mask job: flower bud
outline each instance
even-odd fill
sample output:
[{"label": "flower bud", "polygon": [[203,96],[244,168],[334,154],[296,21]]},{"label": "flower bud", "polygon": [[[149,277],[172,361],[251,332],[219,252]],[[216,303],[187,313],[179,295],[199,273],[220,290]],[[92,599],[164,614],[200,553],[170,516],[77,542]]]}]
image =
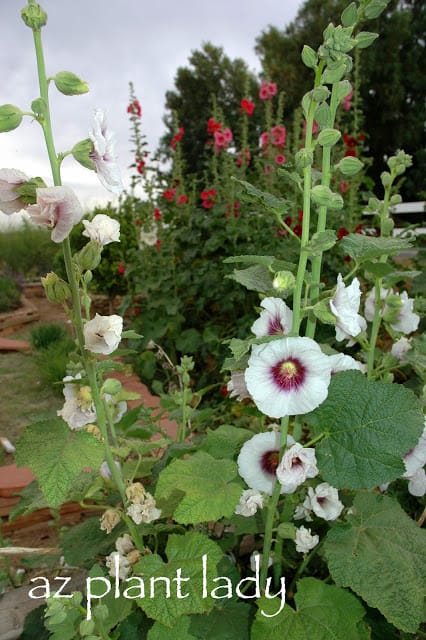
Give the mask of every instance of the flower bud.
[{"label": "flower bud", "polygon": [[75,256],[75,259],[78,265],[83,271],[88,270],[92,270],[96,268],[99,264],[101,259],[102,247],[99,246],[99,244],[93,241],[89,241]]},{"label": "flower bud", "polygon": [[318,58],[316,53],[312,48],[307,45],[304,45],[301,56],[302,58],[303,63],[309,68],[310,68],[314,69],[316,66],[318,62]]},{"label": "flower bud", "polygon": [[104,382],[101,389],[102,393],[112,395],[112,396],[118,394],[122,389],[122,384],[117,380],[113,378],[109,378]]},{"label": "flower bud", "polygon": [[381,173],[381,181],[384,188],[387,188],[391,186],[392,182],[392,178],[390,173],[385,171]]},{"label": "flower bud", "polygon": [[41,8],[42,7],[33,0],[29,0],[29,4],[21,10],[21,16],[25,24],[30,28],[34,30],[40,30],[40,28],[46,25],[47,21],[47,13]]},{"label": "flower bud", "polygon": [[300,170],[302,170],[307,167],[313,164],[313,152],[307,149],[303,148],[296,153],[295,159],[296,163],[296,167]]},{"label": "flower bud", "polygon": [[90,156],[94,149],[93,141],[88,138],[75,144],[71,151],[72,154],[75,160],[80,163],[84,167],[95,171],[96,169],[95,163],[93,161]]},{"label": "flower bud", "polygon": [[352,176],[356,174],[360,171],[364,164],[357,158],[352,156],[348,156],[341,159],[337,166],[337,167],[344,176]]},{"label": "flower bud", "polygon": [[83,94],[89,91],[89,88],[87,83],[79,78],[78,76],[71,72],[65,71],[61,71],[56,74],[53,78],[56,87],[62,94],[70,96]]},{"label": "flower bud", "polygon": [[71,293],[70,288],[67,282],[58,277],[54,272],[49,272],[46,276],[41,278],[41,281],[45,291],[47,297],[50,302],[57,303],[61,304],[71,297]]},{"label": "flower bud", "polygon": [[318,143],[322,146],[332,146],[336,144],[340,138],[342,134],[338,130],[330,128],[325,128],[319,133],[318,138]]},{"label": "flower bud", "polygon": [[275,274],[273,281],[273,288],[278,291],[282,291],[294,288],[295,281],[295,277],[292,272],[288,271],[280,271]]},{"label": "flower bud", "polygon": [[0,132],[7,132],[16,129],[20,124],[22,120],[22,111],[17,107],[13,105],[9,104],[5,104],[0,107]]},{"label": "flower bud", "polygon": [[283,539],[290,539],[294,540],[296,535],[296,527],[292,523],[286,522],[284,522],[279,524],[277,531],[278,536]]}]

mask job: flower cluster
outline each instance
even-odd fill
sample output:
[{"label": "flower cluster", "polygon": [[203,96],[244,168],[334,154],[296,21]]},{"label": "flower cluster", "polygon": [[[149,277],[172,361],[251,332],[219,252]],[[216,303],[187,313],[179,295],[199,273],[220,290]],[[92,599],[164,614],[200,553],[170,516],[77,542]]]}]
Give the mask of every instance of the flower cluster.
[{"label": "flower cluster", "polygon": [[277,93],[277,84],[269,81],[263,80],[259,89],[259,98],[262,100],[271,100]]},{"label": "flower cluster", "polygon": [[121,580],[125,580],[130,573],[132,565],[136,563],[140,558],[140,553],[135,548],[134,544],[130,535],[126,533],[116,539],[115,543],[116,551],[109,554],[106,558],[105,564],[109,570],[109,575],[114,576],[117,574]]}]

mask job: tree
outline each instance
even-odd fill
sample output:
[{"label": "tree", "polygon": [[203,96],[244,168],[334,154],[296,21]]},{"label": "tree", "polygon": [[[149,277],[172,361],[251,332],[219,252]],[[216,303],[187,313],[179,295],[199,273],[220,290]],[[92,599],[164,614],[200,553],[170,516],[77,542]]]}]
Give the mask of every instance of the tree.
[{"label": "tree", "polygon": [[175,80],[175,90],[166,92],[166,115],[164,119],[167,128],[167,132],[162,139],[160,149],[163,156],[170,157],[170,145],[172,138],[177,132],[177,127],[184,127],[184,134],[181,141],[182,157],[186,173],[202,175],[206,153],[206,144],[208,139],[207,128],[207,120],[214,115],[214,110],[224,115],[225,124],[238,138],[238,125],[241,99],[256,95],[258,89],[257,81],[254,75],[250,73],[246,64],[242,59],[232,60],[224,54],[223,49],[205,42],[201,49],[193,51],[189,59],[189,67],[178,67]]},{"label": "tree", "polygon": [[[411,200],[424,197],[424,186],[423,177],[426,172],[426,136],[425,132],[426,110],[426,78],[424,71],[426,32],[426,7],[422,0],[392,0],[386,11],[378,19],[367,22],[366,29],[380,34],[380,38],[370,47],[362,51],[360,57],[360,70],[361,82],[359,88],[364,114],[363,127],[369,137],[369,153],[375,160],[369,174],[377,181],[384,168],[384,157],[391,155],[400,148],[413,155],[414,166],[410,171],[402,190],[404,199]],[[342,10],[348,5],[347,0],[307,0],[301,8],[295,20],[282,30],[272,25],[257,38],[256,49],[264,70],[286,93],[286,118],[290,117],[304,94],[312,85],[312,73],[300,62],[300,53],[304,43],[316,49],[322,41],[322,31],[329,22],[339,23]]]}]

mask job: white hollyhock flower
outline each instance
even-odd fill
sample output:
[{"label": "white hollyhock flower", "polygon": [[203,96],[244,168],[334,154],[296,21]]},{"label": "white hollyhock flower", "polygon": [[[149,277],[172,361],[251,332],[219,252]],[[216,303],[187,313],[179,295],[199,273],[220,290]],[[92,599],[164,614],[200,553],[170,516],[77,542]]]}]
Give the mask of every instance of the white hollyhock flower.
[{"label": "white hollyhock flower", "polygon": [[331,372],[331,368],[328,356],[324,355],[316,342],[306,337],[291,337],[275,340],[265,344],[252,346],[252,351],[245,374],[247,389],[260,411],[273,418],[280,418],[287,415],[297,415],[310,412],[322,403],[327,398]]},{"label": "white hollyhock flower", "polygon": [[276,476],[282,487],[282,493],[292,494],[307,478],[312,478],[318,475],[319,471],[316,465],[315,449],[311,448],[304,448],[301,444],[296,443],[285,452],[280,463],[277,467],[276,472]]},{"label": "white hollyhock flower", "polygon": [[296,546],[296,551],[303,553],[307,553],[317,545],[319,541],[319,535],[311,535],[311,529],[307,528],[302,525],[302,526],[297,529],[296,534],[295,540]]},{"label": "white hollyhock flower", "polygon": [[426,425],[416,446],[405,455],[404,455],[403,460],[406,470],[403,477],[409,480],[408,490],[412,495],[420,497],[426,493],[426,475],[423,468],[426,463]]},{"label": "white hollyhock flower", "polygon": [[[250,557],[250,567],[253,572],[257,572],[262,565],[263,556],[259,551],[255,550],[256,551],[253,551]],[[273,562],[271,556],[269,556],[268,561],[268,567],[272,566]]]},{"label": "white hollyhock flower", "polygon": [[128,559],[123,555],[117,552],[113,552],[107,556],[106,555],[105,563],[109,571],[109,576],[115,577],[116,573],[116,564],[117,562],[116,557],[118,560],[118,575],[121,580],[125,580],[128,576],[131,570],[131,565]]},{"label": "white hollyhock flower", "polygon": [[88,237],[91,240],[97,242],[100,246],[104,246],[110,243],[120,241],[120,225],[118,221],[105,214],[96,214],[92,220],[83,220],[82,222],[85,228],[81,235]]},{"label": "white hollyhock flower", "polygon": [[[107,461],[104,461],[101,465],[100,470],[99,468],[99,473],[103,478],[107,479],[112,478],[112,474]],[[118,461],[114,461],[114,463],[120,475],[122,475],[121,466],[119,462]]]},{"label": "white hollyhock flower", "polygon": [[296,506],[293,516],[293,519],[296,520],[304,519],[309,522],[312,522],[311,511],[311,509],[307,506],[306,505],[306,499],[303,503]]},{"label": "white hollyhock flower", "polygon": [[150,523],[161,517],[161,510],[155,507],[155,500],[149,492],[146,492],[143,502],[136,502],[132,504],[127,508],[126,512],[136,524],[146,523]]},{"label": "white hollyhock flower", "polygon": [[89,137],[93,144],[93,150],[90,156],[96,166],[96,170],[99,178],[104,187],[114,193],[119,194],[123,189],[123,185],[115,151],[115,135],[108,129],[105,114],[101,109],[96,109],[94,115],[92,126],[89,130]]},{"label": "white hollyhock flower", "polygon": [[266,297],[260,303],[263,308],[259,318],[252,324],[251,331],[258,337],[279,334],[286,334],[291,331],[293,316],[293,312],[285,303],[282,299],[274,297]]},{"label": "white hollyhock flower", "polygon": [[127,532],[117,538],[115,542],[115,546],[120,555],[124,556],[134,549],[135,546],[131,537]]},{"label": "white hollyhock flower", "polygon": [[153,230],[148,232],[142,231],[141,231],[140,235],[140,239],[141,243],[150,246],[154,246],[156,243],[158,238],[156,230]]},{"label": "white hollyhock flower", "polygon": [[303,504],[307,509],[311,509],[317,516],[326,520],[331,521],[337,519],[341,513],[344,507],[343,503],[339,500],[337,488],[336,489],[325,482],[318,485],[313,490],[312,486],[308,488],[308,495]]},{"label": "white hollyhock flower", "polygon": [[19,211],[27,206],[20,198],[15,189],[29,180],[25,173],[21,172],[20,170],[8,168],[2,168],[0,171],[0,211],[8,215]]},{"label": "white hollyhock flower", "polygon": [[[249,487],[267,494],[272,495],[274,484],[276,480],[276,470],[279,460],[280,436],[279,432],[273,431],[257,434],[243,444],[237,460],[239,474],[245,481]],[[292,437],[288,435],[287,444],[294,442]]]},{"label": "white hollyhock flower", "polygon": [[247,398],[250,398],[250,394],[248,392],[245,380],[245,371],[233,371],[231,375],[231,379],[227,382],[227,389],[230,398],[236,397],[239,402]]},{"label": "white hollyhock flower", "polygon": [[41,226],[52,228],[51,238],[53,242],[58,243],[62,242],[70,233],[72,229],[81,219],[83,215],[83,210],[79,201],[75,194],[69,187],[63,186],[53,186],[55,187],[37,188],[36,193],[37,200],[36,204],[27,206],[27,211],[34,223]]},{"label": "white hollyhock flower", "polygon": [[351,284],[346,287],[341,274],[338,274],[336,291],[333,300],[330,301],[330,309],[337,319],[335,328],[336,334],[336,340],[340,341],[346,339],[351,339],[366,329],[366,322],[364,318],[358,314],[360,303],[361,290],[358,279],[354,278]]},{"label": "white hollyhock flower", "polygon": [[407,353],[412,347],[411,341],[404,336],[403,335],[400,339],[393,344],[391,349],[391,353],[401,364],[405,364],[407,361],[406,357],[405,357]]},{"label": "white hollyhock flower", "polygon": [[[375,289],[373,288],[368,294],[365,300],[364,313],[365,317],[367,321],[372,322],[374,318],[375,302]],[[383,301],[391,291],[386,289],[381,288],[380,293],[380,299]],[[383,309],[381,309],[380,315],[383,315]]]},{"label": "white hollyhock flower", "polygon": [[258,491],[254,489],[248,489],[243,491],[238,504],[235,509],[235,514],[241,515],[246,517],[253,516],[257,512],[258,508],[263,508],[263,498],[262,494]]},{"label": "white hollyhock flower", "polygon": [[62,409],[57,411],[57,415],[61,417],[68,425],[73,430],[77,430],[81,429],[86,425],[96,421],[97,417],[91,394],[90,387],[86,386],[81,387],[75,382],[81,379],[81,374],[77,374],[75,377],[67,376],[63,378],[64,385],[63,390],[65,401]]},{"label": "white hollyhock flower", "polygon": [[340,353],[334,355],[328,356],[331,364],[331,371],[332,375],[339,372],[343,371],[352,370],[358,370],[365,374],[366,370],[366,365],[346,354]]},{"label": "white hollyhock flower", "polygon": [[83,329],[86,349],[92,352],[106,355],[110,354],[117,349],[121,340],[121,336],[123,327],[123,318],[117,315],[103,316],[96,314],[94,318],[86,323]]},{"label": "white hollyhock flower", "polygon": [[396,331],[406,334],[412,333],[417,330],[420,320],[420,316],[413,312],[414,303],[414,299],[409,299],[406,291],[404,291],[400,294],[400,298],[402,305],[397,316],[396,322],[392,323],[390,326]]}]

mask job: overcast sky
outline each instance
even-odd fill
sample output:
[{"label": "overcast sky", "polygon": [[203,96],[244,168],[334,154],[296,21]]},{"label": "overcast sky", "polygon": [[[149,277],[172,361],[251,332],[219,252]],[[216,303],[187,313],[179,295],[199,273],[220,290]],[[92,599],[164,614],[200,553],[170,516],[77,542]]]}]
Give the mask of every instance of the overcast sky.
[{"label": "overcast sky", "polygon": [[[282,28],[294,19],[303,0],[149,0],[40,0],[48,15],[48,22],[42,31],[47,72],[48,76],[62,70],[72,71],[89,83],[90,92],[81,96],[69,97],[59,94],[53,85],[50,92],[53,127],[57,151],[69,150],[77,141],[86,138],[94,109],[101,108],[106,111],[109,124],[116,134],[117,149],[125,185],[130,181],[128,166],[132,160],[129,141],[130,131],[126,111],[128,103],[129,80],[133,82],[143,110],[143,131],[147,136],[150,150],[154,150],[164,130],[163,119],[166,90],[173,89],[176,71],[179,66],[186,66],[191,52],[207,41],[222,47],[230,58],[244,58],[251,70],[260,70],[254,50],[255,38],[271,24]],[[26,0],[0,0],[1,10],[0,35],[0,104],[14,104],[23,110],[30,110],[31,101],[39,95],[36,71],[32,32],[21,20],[20,11]],[[51,185],[50,171],[39,125],[26,116],[20,127],[12,132],[0,134],[0,167],[18,168],[31,176],[40,175]],[[101,187],[94,173],[82,168],[71,158],[66,158],[62,166],[62,181],[74,188],[86,207],[101,199],[106,202],[114,197]]]}]

